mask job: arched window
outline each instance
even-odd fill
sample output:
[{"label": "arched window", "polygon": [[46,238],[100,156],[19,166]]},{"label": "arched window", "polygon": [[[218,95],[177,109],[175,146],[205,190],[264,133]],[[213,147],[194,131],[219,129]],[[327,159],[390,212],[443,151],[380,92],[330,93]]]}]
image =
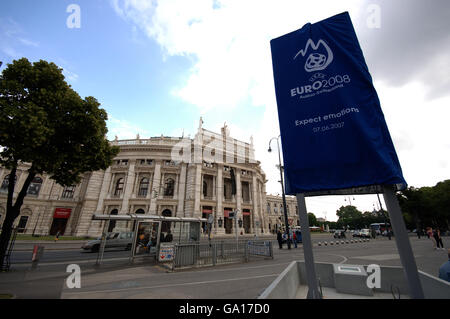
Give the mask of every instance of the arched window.
[{"label": "arched window", "polygon": [[169,179],[166,179],[164,192],[164,196],[173,196],[174,194],[174,180],[171,178],[167,178]]},{"label": "arched window", "polygon": [[75,190],[75,185],[71,185],[73,186],[66,186],[63,191],[62,196],[62,198],[66,198],[70,199],[73,198]]},{"label": "arched window", "polygon": [[43,182],[42,178],[38,177],[35,177],[32,181],[28,188],[27,193],[27,194],[36,196],[38,195]]},{"label": "arched window", "polygon": [[148,191],[149,187],[149,179],[145,177],[146,178],[142,178],[139,185],[139,189],[138,196],[143,196],[143,197],[147,196]]},{"label": "arched window", "polygon": [[123,178],[119,178],[116,183],[116,185],[114,193],[115,196],[120,196],[123,190],[124,183],[124,179]]}]

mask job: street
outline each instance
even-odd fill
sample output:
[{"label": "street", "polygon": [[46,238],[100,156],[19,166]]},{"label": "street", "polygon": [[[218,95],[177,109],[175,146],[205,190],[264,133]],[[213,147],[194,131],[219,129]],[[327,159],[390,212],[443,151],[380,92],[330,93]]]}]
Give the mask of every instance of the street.
[{"label": "street", "polygon": [[[290,250],[286,249],[286,244],[281,251],[274,240],[274,259],[266,259],[261,257],[253,258],[247,263],[240,263],[210,267],[189,269],[184,271],[170,272],[164,267],[146,259],[130,265],[128,261],[129,251],[107,251],[104,256],[105,260],[101,267],[93,267],[98,254],[82,252],[76,249],[66,250],[47,250],[37,271],[24,271],[30,268],[30,262],[13,264],[13,272],[0,274],[0,293],[12,292],[19,298],[183,298],[224,299],[222,298],[251,299],[255,298],[294,260],[304,260],[302,245]],[[313,234],[315,262],[355,264],[375,264],[391,266],[401,266],[394,238],[390,241],[386,238],[380,238],[367,242],[339,245],[318,246],[319,241],[335,241],[330,234]],[[436,276],[440,265],[447,260],[447,252],[443,250],[433,250],[431,241],[425,237],[419,240],[415,237],[410,237],[418,269]],[[81,271],[81,288],[68,289],[64,281],[69,275],[66,271],[66,266],[73,263],[79,264]],[[31,253],[27,251],[17,251],[13,256],[14,262],[25,262],[31,260]],[[444,247],[450,245],[449,237],[444,237]]]}]

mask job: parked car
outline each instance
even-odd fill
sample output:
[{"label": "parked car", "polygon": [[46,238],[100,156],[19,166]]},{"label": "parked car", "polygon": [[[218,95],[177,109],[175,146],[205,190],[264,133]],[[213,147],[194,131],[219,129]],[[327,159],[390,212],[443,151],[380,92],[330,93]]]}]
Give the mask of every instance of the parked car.
[{"label": "parked car", "polygon": [[345,230],[336,230],[334,234],[334,238],[338,239],[345,238],[346,238],[345,234]]},{"label": "parked car", "polygon": [[[133,232],[113,232],[106,235],[106,240],[105,249],[110,248],[121,248],[127,250],[131,249],[132,246]],[[99,251],[101,243],[101,237],[97,238],[97,239],[86,242],[81,248],[84,250],[90,250],[91,252],[95,252]]]},{"label": "parked car", "polygon": [[354,231],[352,236],[355,237],[360,237],[361,235],[360,230],[356,230]]},{"label": "parked car", "polygon": [[370,229],[362,229],[359,233],[359,237],[364,238],[369,238],[371,237],[371,233]]}]

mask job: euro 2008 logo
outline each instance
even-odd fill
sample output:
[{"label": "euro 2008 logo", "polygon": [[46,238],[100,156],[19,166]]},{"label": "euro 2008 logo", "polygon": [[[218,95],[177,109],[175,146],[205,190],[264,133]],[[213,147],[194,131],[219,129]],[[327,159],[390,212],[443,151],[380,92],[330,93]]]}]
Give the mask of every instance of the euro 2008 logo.
[{"label": "euro 2008 logo", "polygon": [[304,49],[302,49],[294,56],[294,60],[300,55],[304,58],[308,52],[308,51],[313,50],[313,52],[310,52],[306,59],[304,66],[305,71],[309,72],[313,72],[323,70],[333,61],[333,53],[329,47],[323,39],[319,39],[317,43],[315,44],[312,39],[308,39]]}]

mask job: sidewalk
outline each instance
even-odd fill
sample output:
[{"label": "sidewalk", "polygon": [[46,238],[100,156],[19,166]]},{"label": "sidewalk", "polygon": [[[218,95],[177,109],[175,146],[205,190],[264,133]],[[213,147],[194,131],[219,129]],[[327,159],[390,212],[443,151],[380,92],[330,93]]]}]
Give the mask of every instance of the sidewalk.
[{"label": "sidewalk", "polygon": [[[56,242],[54,241],[43,241],[35,240],[37,241],[27,240],[16,240],[14,247],[14,251],[32,251],[35,245],[40,245],[45,247],[45,250],[79,250],[83,244],[89,240],[77,240],[63,241],[61,240]],[[225,236],[215,237],[217,236],[212,236],[211,240],[215,241],[220,240],[232,240],[236,237]],[[273,240],[276,239],[275,235],[268,235],[258,236],[257,239]],[[256,239],[253,235],[243,235],[238,237],[239,240],[251,240]],[[208,236],[202,234],[200,240],[202,242],[208,241]]]}]

